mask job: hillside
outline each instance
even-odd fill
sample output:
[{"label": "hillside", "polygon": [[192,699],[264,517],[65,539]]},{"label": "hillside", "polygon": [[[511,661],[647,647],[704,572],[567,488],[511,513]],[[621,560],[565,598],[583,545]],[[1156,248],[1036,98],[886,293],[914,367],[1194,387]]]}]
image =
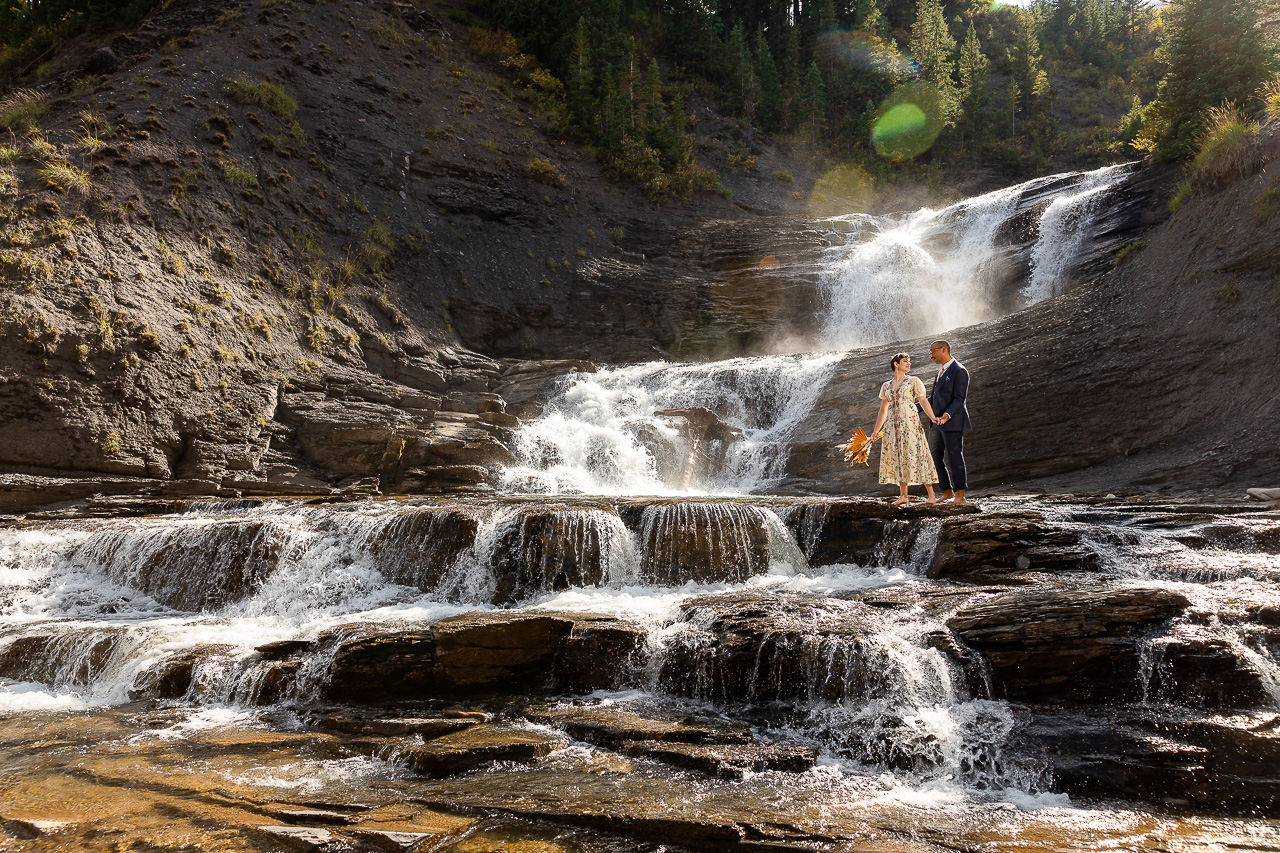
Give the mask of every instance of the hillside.
[{"label": "hillside", "polygon": [[[418,488],[475,480],[478,472],[457,467],[502,456],[503,403],[489,393],[499,366],[481,355],[647,357],[672,328],[672,311],[642,287],[611,287],[669,245],[670,235],[696,220],[800,209],[806,202],[807,168],[708,111],[697,132],[709,166],[721,166],[728,191],[655,203],[633,185],[617,185],[579,148],[554,141],[503,75],[472,60],[464,29],[432,5],[308,5],[267,1],[240,6],[180,1],[153,15],[134,33],[64,46],[39,89],[9,94],[0,120],[8,128],[0,401],[0,468],[19,475],[147,477],[173,494],[318,488],[375,471]],[[725,149],[747,143],[760,164],[752,176],[724,168]],[[628,329],[605,354],[581,337],[584,329]],[[322,390],[335,402],[321,414],[309,401]],[[794,177],[781,192],[773,172],[784,168]]]}]

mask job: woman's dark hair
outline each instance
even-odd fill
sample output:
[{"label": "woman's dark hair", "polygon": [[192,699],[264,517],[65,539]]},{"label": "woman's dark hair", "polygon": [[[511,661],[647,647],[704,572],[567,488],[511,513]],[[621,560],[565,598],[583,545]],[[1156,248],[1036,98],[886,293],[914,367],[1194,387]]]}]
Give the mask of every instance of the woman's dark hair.
[{"label": "woman's dark hair", "polygon": [[910,358],[909,353],[903,352],[899,352],[893,356],[890,362],[890,367],[891,371],[895,370],[897,363],[905,358]]}]

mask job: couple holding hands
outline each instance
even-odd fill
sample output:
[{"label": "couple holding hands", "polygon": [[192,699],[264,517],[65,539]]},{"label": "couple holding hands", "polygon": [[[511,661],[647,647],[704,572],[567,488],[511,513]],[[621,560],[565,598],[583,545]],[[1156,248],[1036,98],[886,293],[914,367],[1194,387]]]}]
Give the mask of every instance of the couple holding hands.
[{"label": "couple holding hands", "polygon": [[[964,504],[967,481],[963,452],[963,432],[971,428],[966,402],[969,382],[969,372],[951,356],[950,343],[939,339],[930,346],[929,358],[940,367],[927,397],[923,381],[907,374],[911,367],[910,356],[905,352],[896,354],[890,361],[894,377],[882,385],[879,395],[881,403],[872,437],[879,436],[884,428],[879,471],[880,484],[898,483],[900,494],[893,506],[909,503],[908,486],[923,483],[927,492],[927,503],[937,503],[932,484],[937,483],[944,489],[941,500]],[[934,426],[927,438],[916,410],[917,401]]]}]

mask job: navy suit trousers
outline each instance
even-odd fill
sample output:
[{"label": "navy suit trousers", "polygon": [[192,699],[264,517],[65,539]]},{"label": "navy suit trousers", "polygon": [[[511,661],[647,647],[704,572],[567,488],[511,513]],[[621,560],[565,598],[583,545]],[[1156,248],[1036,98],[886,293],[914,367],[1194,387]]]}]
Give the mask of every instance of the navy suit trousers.
[{"label": "navy suit trousers", "polygon": [[963,454],[964,430],[946,431],[936,428],[929,429],[928,440],[930,450],[937,473],[939,486],[944,490],[967,490],[967,476]]}]

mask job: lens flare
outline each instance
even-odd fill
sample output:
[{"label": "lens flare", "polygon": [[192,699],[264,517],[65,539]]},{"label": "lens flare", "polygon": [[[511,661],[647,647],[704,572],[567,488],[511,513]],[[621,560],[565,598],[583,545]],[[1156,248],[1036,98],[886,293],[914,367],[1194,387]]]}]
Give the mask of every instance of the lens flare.
[{"label": "lens flare", "polygon": [[887,159],[898,161],[909,160],[927,151],[933,144],[945,124],[945,114],[941,95],[936,87],[925,81],[917,81],[899,87],[881,104],[872,123],[871,142],[877,153]]}]

